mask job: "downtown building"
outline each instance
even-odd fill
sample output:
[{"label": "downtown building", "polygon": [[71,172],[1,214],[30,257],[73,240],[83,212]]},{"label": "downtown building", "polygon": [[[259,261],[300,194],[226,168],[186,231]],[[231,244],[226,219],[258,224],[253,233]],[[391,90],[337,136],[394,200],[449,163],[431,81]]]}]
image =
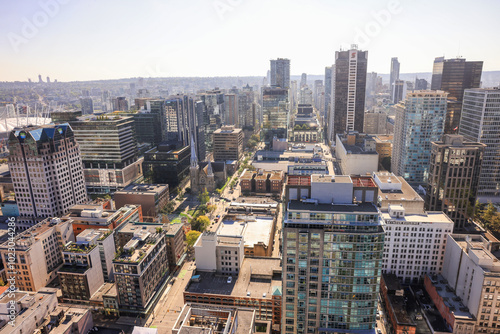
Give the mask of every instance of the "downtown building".
[{"label": "downtown building", "polygon": [[263,120],[263,141],[268,145],[272,142],[274,137],[281,138],[287,138],[287,133],[289,118],[289,105],[288,98],[289,90],[282,88],[272,88],[264,87],[262,92],[263,98],[262,108]]},{"label": "downtown building", "polygon": [[455,135],[445,134],[441,141],[432,142],[429,173],[429,179],[427,184],[426,199],[426,208],[430,211],[442,211],[450,217],[455,223],[455,229],[464,229],[469,219],[473,214],[476,198],[478,184],[484,152],[486,145],[476,142],[470,142],[464,141],[464,137],[460,135]]},{"label": "downtown building", "polygon": [[270,60],[270,77],[271,81],[270,83],[271,87],[281,88],[286,89],[290,88],[290,60],[283,58],[279,58],[275,60]]},{"label": "downtown building", "polygon": [[82,161],[80,155],[80,146],[71,126],[67,124],[32,127],[14,130],[10,133],[8,143],[9,151],[8,164],[10,170],[21,222],[34,223],[46,218],[65,214],[71,206],[87,201],[87,195],[82,167]]},{"label": "downtown building", "polygon": [[373,333],[375,328],[384,244],[384,232],[379,220],[379,213],[374,203],[377,199],[377,188],[371,177],[329,176],[321,175],[301,176],[297,175],[288,177],[286,193],[286,209],[283,226],[283,304],[282,333]]},{"label": "downtown building", "polygon": [[342,51],[336,51],[335,58],[335,63],[332,75],[332,88],[330,113],[328,121],[328,127],[327,138],[330,143],[334,143],[336,134],[352,131],[363,132],[365,98],[366,84],[368,52],[366,51],[357,50],[357,46],[353,45],[350,50]]},{"label": "downtown building", "polygon": [[103,194],[104,193],[111,193],[124,187],[142,177],[142,157],[138,159],[134,120],[131,116],[107,115],[100,116],[82,117],[69,122],[74,131],[76,140],[79,143],[84,169],[85,182],[89,193]]},{"label": "downtown building", "polygon": [[462,113],[460,124],[459,134],[464,136],[464,140],[486,144],[479,180],[477,195],[480,202],[485,203],[489,201],[496,203],[500,202],[500,141],[499,137],[500,131],[499,127],[500,117],[500,89],[496,88],[484,89],[465,89]]},{"label": "downtown building", "polygon": [[[14,279],[16,288],[23,291],[37,291],[44,287],[57,277],[57,270],[63,262],[62,253],[63,247],[69,242],[75,240],[72,227],[72,222],[70,219],[48,218],[20,233],[16,235],[13,241],[7,241],[0,245],[0,255],[3,263],[8,264],[12,263],[12,254],[15,253],[15,263],[11,265],[15,268],[6,269],[6,280]],[[15,246],[11,246],[14,241]],[[16,249],[12,253],[12,248]]]},{"label": "downtown building", "polygon": [[397,57],[393,57],[392,59],[391,57],[390,76],[390,87],[389,85],[391,100],[395,103],[397,103],[401,100],[398,100],[394,102],[395,98],[395,84],[398,79],[399,81],[400,68],[400,64]]},{"label": "downtown building", "polygon": [[431,142],[440,140],[443,133],[447,102],[447,93],[442,91],[417,91],[406,95],[406,100],[396,106],[396,115],[392,157],[392,171],[397,175],[403,176],[408,183],[413,184],[423,184],[427,182],[429,175],[429,162],[431,154]]},{"label": "downtown building", "polygon": [[479,88],[481,83],[481,78],[483,63],[482,61],[467,61],[463,58],[449,59],[444,59],[444,57],[437,57],[434,61],[431,84],[431,90],[440,90],[448,92],[448,102],[444,133],[450,134],[456,133],[456,129],[460,124],[463,98],[465,89],[475,88]]}]

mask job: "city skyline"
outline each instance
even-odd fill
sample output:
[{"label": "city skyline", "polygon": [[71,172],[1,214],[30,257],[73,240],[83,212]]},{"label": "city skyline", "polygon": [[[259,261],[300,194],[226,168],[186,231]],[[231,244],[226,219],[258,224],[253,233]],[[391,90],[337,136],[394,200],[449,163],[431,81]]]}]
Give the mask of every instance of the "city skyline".
[{"label": "city skyline", "polygon": [[[0,28],[2,32],[0,61],[8,66],[2,68],[0,75],[3,81],[37,81],[38,74],[62,81],[74,81],[145,77],[266,76],[270,59],[285,58],[291,59],[291,74],[296,75],[302,73],[321,75],[325,67],[333,64],[336,51],[349,49],[352,43],[369,52],[368,72],[389,73],[391,57],[399,57],[402,73],[431,72],[435,57],[453,58],[461,56],[470,60],[484,60],[484,71],[500,70],[500,60],[494,58],[500,51],[500,46],[489,42],[495,39],[495,29],[481,29],[489,22],[495,22],[495,14],[500,8],[500,4],[485,0],[475,7],[476,13],[472,17],[464,4],[449,1],[416,3],[400,0],[349,3],[315,0],[306,9],[297,1],[276,1],[272,3],[227,0],[197,1],[188,6],[180,2],[144,1],[140,6],[114,1],[104,3],[61,0],[44,0],[25,3],[7,2],[0,4]],[[273,29],[286,29],[279,39],[270,38]],[[314,49],[304,47],[304,41]]]}]

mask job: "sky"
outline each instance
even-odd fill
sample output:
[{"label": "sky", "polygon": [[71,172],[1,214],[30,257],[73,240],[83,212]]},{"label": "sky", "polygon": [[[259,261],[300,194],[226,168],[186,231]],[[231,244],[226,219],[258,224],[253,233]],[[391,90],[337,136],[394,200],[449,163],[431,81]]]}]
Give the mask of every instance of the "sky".
[{"label": "sky", "polygon": [[292,76],[304,73],[322,75],[325,67],[334,64],[335,51],[349,49],[352,44],[358,44],[359,49],[368,51],[368,72],[389,73],[391,57],[398,57],[401,64],[401,73],[431,72],[434,58],[441,56],[448,58],[460,56],[470,60],[484,60],[483,71],[500,70],[499,20],[500,0],[457,1],[451,0],[202,0],[0,0],[0,81],[25,81],[29,78],[36,81],[39,74],[63,81],[95,80],[140,77],[266,76],[270,59],[290,58]]}]

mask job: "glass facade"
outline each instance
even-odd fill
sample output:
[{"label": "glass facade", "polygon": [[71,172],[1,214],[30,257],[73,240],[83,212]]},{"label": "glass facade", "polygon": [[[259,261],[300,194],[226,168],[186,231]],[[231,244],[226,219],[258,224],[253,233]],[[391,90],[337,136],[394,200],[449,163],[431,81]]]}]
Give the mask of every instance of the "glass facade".
[{"label": "glass facade", "polygon": [[264,139],[267,144],[271,142],[274,136],[278,138],[286,138],[287,134],[288,118],[289,114],[288,95],[288,90],[279,88],[264,88],[263,91],[263,107],[262,105],[263,119]]},{"label": "glass facade", "polygon": [[301,211],[288,210],[283,229],[283,252],[284,256],[283,281],[284,306],[283,323],[284,333],[306,333],[329,332],[342,332],[373,333],[377,310],[377,301],[381,275],[384,233],[380,225],[376,208],[369,212],[357,213]]},{"label": "glass facade", "polygon": [[443,133],[445,119],[447,107],[446,93],[441,91],[420,91],[407,94],[405,103],[396,108],[395,132],[394,136],[393,153],[393,169],[396,174],[404,177],[407,182],[415,184],[423,184],[427,182],[429,173],[429,161],[431,153],[431,142],[440,140]]},{"label": "glass facade", "polygon": [[500,117],[500,90],[496,89],[467,89],[464,94],[462,116],[460,124],[459,134],[463,135],[466,140],[479,142],[487,145],[485,149],[479,180],[478,189],[478,196],[488,200],[488,197],[498,197],[500,194],[500,141],[499,137]]}]

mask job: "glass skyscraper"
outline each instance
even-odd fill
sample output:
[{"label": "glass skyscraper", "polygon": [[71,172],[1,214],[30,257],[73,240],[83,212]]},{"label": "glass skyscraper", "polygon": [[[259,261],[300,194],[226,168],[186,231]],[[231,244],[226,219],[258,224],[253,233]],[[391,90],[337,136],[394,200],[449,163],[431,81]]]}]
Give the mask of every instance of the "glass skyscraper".
[{"label": "glass skyscraper", "polygon": [[447,107],[447,93],[442,91],[417,91],[406,94],[406,100],[396,106],[396,114],[392,156],[392,170],[397,175],[403,176],[408,183],[413,184],[423,184],[427,182],[429,171],[429,161],[431,154],[431,142],[440,140],[443,133]]},{"label": "glass skyscraper", "polygon": [[263,119],[263,126],[264,140],[267,144],[271,143],[274,136],[278,138],[287,138],[287,132],[289,112],[288,93],[288,89],[276,88],[263,88],[263,103],[262,107]]},{"label": "glass skyscraper", "polygon": [[480,172],[478,188],[478,197],[482,203],[490,200],[493,202],[500,202],[500,115],[500,89],[496,88],[484,89],[465,89],[463,104],[462,115],[460,125],[459,134],[463,135],[466,140],[471,141],[479,142],[487,145],[484,153],[481,172]]},{"label": "glass skyscraper", "polygon": [[463,58],[451,59],[444,59],[444,57],[437,57],[434,62],[431,85],[431,90],[440,90],[448,92],[448,105],[444,131],[447,133],[456,133],[455,129],[459,126],[461,116],[462,102],[465,89],[480,87],[483,61],[467,61]]},{"label": "glass skyscraper", "polygon": [[283,333],[374,333],[383,254],[384,232],[380,224],[378,211],[373,202],[377,197],[377,189],[370,177],[352,178],[348,176],[324,176],[320,175],[302,176],[289,176],[287,187],[287,209],[285,215],[283,229],[283,314],[282,326]]},{"label": "glass skyscraper", "polygon": [[272,87],[277,87],[287,89],[290,87],[290,59],[279,58],[275,60],[270,60],[270,79],[271,83],[270,83]]}]

